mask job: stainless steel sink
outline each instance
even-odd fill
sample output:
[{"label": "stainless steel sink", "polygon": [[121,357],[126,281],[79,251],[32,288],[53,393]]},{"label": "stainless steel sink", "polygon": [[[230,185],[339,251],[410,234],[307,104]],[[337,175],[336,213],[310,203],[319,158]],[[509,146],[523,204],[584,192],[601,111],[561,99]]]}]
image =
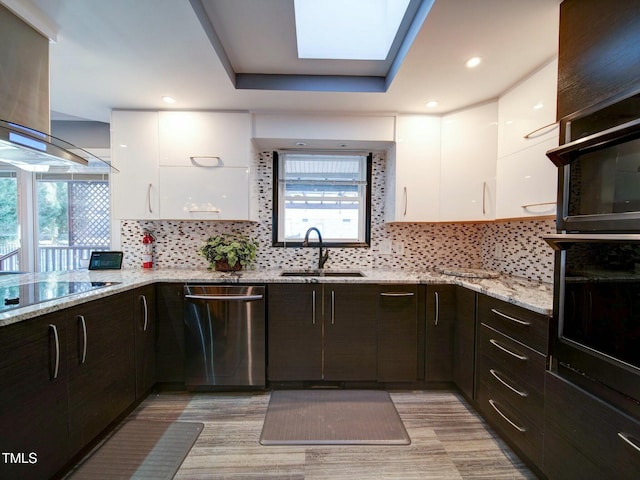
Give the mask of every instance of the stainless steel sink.
[{"label": "stainless steel sink", "polygon": [[295,276],[300,277],[364,277],[365,275],[361,271],[353,270],[333,270],[311,269],[306,270],[285,270],[281,272],[280,276],[293,277]]}]

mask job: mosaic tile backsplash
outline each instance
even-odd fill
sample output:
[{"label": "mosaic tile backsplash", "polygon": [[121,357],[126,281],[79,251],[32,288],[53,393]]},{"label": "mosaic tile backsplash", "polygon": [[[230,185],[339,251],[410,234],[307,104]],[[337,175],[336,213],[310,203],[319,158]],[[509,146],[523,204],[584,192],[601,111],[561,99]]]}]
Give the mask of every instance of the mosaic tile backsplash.
[{"label": "mosaic tile backsplash", "polygon": [[[544,282],[553,282],[553,252],[540,237],[555,232],[555,222],[551,220],[529,220],[488,223],[433,223],[426,224],[384,223],[384,186],[386,161],[382,153],[373,157],[371,248],[330,248],[326,268],[378,268],[433,269],[444,266],[455,267],[485,268]],[[154,246],[154,261],[158,268],[175,268],[202,269],[208,266],[207,261],[196,252],[207,237],[220,233],[239,231],[258,239],[259,246],[255,268],[312,268],[317,264],[318,248],[295,248],[273,247],[271,230],[272,194],[272,152],[261,152],[255,160],[256,176],[255,194],[258,199],[258,222],[172,221],[146,221],[126,220],[121,222],[121,247],[125,253],[124,267],[141,266],[141,240],[144,229],[152,232],[157,240]],[[381,254],[381,244],[391,241],[393,254]]]}]

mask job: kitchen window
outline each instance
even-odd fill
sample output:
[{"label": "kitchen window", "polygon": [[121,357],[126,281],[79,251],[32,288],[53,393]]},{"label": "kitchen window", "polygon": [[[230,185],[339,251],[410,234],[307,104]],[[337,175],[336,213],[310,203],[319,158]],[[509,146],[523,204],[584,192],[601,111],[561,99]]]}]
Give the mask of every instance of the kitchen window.
[{"label": "kitchen window", "polygon": [[71,270],[85,267],[92,250],[109,250],[110,244],[109,195],[108,174],[96,173],[36,173],[8,166],[1,166],[0,174],[0,272],[25,271],[41,272]]},{"label": "kitchen window", "polygon": [[[305,152],[274,152],[273,246],[301,246],[306,233],[310,227],[315,227],[321,232],[323,243],[328,246],[341,247],[351,247],[366,246],[370,245],[372,154],[359,153]],[[316,243],[317,237],[313,233],[311,240]]]},{"label": "kitchen window", "polygon": [[72,270],[85,266],[88,262],[91,251],[108,250],[110,245],[109,186],[107,174],[57,174],[37,174],[37,213],[38,225],[37,234],[38,242],[37,249],[38,255],[37,260],[40,271]]},{"label": "kitchen window", "polygon": [[18,181],[16,168],[2,168],[0,171],[0,271],[16,271],[20,269],[19,259],[20,241],[18,198]]}]

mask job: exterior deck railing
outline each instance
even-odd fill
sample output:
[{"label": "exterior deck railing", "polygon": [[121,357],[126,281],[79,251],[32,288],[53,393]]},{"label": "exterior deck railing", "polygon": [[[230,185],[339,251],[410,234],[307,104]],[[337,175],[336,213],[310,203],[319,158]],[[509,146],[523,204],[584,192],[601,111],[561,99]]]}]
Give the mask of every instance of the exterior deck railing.
[{"label": "exterior deck railing", "polygon": [[[38,246],[39,272],[61,271],[78,269],[86,267],[92,251],[105,250],[109,248],[102,246],[75,246],[71,247],[70,246]],[[16,249],[0,255],[0,271],[8,272],[21,270],[19,263],[19,257],[20,249]]]}]

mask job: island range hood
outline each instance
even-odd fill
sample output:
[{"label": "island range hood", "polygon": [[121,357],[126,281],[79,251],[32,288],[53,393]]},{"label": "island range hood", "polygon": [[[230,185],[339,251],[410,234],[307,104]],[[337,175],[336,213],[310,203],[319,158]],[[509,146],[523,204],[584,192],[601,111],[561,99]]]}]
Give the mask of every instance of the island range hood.
[{"label": "island range hood", "polygon": [[74,170],[78,167],[89,167],[89,160],[71,151],[74,146],[47,134],[16,124],[0,120],[0,162],[12,165],[27,171],[48,171],[50,167],[61,167]]},{"label": "island range hood", "polygon": [[0,129],[0,164],[7,164],[25,170],[35,172],[57,171],[62,172],[85,172],[89,170],[104,170],[112,167],[107,163],[88,152],[50,135],[49,66],[49,39],[26,23],[6,7],[0,4],[0,43],[3,47],[0,51]]}]

